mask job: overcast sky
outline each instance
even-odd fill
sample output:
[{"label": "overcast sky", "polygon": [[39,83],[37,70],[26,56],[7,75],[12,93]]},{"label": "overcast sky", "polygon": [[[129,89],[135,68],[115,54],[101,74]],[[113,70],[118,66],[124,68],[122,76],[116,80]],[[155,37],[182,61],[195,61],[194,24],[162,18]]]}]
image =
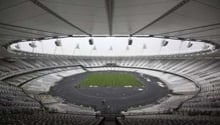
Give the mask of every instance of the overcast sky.
[{"label": "overcast sky", "polygon": [[[181,42],[180,40],[172,40],[168,39],[167,41],[169,41],[168,45],[164,47],[161,47],[161,41],[164,39],[156,38],[132,38],[133,42],[133,44],[129,46],[128,43],[128,38],[123,37],[99,37],[93,38],[94,44],[95,45],[89,45],[88,38],[83,37],[81,38],[66,38],[60,39],[62,44],[62,46],[60,47],[56,47],[55,43],[55,39],[51,40],[45,40],[40,42],[38,41],[35,42],[37,46],[34,50],[34,52],[41,53],[53,54],[80,55],[88,55],[90,56],[95,55],[108,56],[112,56],[141,55],[147,55],[164,54],[168,54],[184,52],[190,52],[197,51],[201,50],[204,45],[204,43],[198,42],[194,42],[192,47],[191,48],[187,48],[188,41]],[[19,43],[20,49],[26,51],[32,52],[33,50],[29,45],[30,42],[21,42],[23,43]],[[15,48],[15,45],[12,45],[12,48]],[[76,49],[77,44],[79,48],[80,49]],[[112,50],[109,49],[112,48]]]}]

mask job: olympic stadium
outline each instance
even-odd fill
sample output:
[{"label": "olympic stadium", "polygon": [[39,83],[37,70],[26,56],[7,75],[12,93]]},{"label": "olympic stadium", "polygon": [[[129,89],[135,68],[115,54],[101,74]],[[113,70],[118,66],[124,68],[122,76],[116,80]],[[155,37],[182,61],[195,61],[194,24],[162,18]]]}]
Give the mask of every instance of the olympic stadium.
[{"label": "olympic stadium", "polygon": [[220,0],[214,0],[0,0],[0,121],[0,125],[220,125],[220,49]]}]

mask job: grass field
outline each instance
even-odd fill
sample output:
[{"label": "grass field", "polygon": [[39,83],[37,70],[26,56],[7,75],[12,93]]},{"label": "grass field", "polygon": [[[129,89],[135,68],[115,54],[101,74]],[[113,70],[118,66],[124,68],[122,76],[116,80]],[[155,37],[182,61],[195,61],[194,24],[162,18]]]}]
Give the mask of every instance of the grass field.
[{"label": "grass field", "polygon": [[89,87],[93,86],[102,87],[123,87],[125,86],[140,87],[144,85],[139,81],[137,80],[135,76],[129,73],[113,72],[95,72],[97,73],[92,73],[88,75],[85,79],[80,82],[79,85],[81,87]]}]

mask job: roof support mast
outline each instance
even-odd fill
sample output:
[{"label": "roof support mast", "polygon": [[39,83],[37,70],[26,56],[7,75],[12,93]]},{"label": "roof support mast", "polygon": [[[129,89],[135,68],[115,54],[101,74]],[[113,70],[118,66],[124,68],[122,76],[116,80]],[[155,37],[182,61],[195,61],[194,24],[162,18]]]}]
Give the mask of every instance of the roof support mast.
[{"label": "roof support mast", "polygon": [[106,9],[108,21],[109,33],[110,36],[112,36],[112,32],[113,22],[114,6],[114,0],[105,0],[106,5]]},{"label": "roof support mast", "polygon": [[157,18],[148,24],[138,30],[131,34],[131,36],[135,35],[139,33],[152,25],[156,23],[165,17],[169,15],[184,5],[190,1],[191,0],[183,0],[181,1],[176,5],[172,8],[167,11]]},{"label": "roof support mast", "polygon": [[89,36],[91,36],[91,34],[85,31],[79,27],[73,24],[67,20],[66,19],[55,12],[39,1],[37,0],[29,0],[38,6],[39,7],[46,11],[57,18],[69,25],[74,28],[85,34]]}]

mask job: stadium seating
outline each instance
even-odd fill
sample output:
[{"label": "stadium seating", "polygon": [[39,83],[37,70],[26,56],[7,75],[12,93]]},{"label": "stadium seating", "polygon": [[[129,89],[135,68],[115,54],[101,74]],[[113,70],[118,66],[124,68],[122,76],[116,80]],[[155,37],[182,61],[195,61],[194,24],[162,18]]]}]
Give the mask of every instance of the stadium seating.
[{"label": "stadium seating", "polygon": [[69,114],[53,113],[49,113],[40,111],[38,112],[20,113],[7,114],[1,115],[0,120],[0,124],[7,125],[11,124],[16,125],[97,125],[101,122],[102,118],[97,118],[94,116],[86,116]]},{"label": "stadium seating", "polygon": [[7,81],[6,82],[17,86],[21,86],[24,83],[33,79],[44,76],[45,75],[54,73],[63,71],[70,70],[73,68],[71,67],[63,67],[59,68],[55,68],[48,70],[43,70],[31,72],[18,75],[17,75],[6,80],[3,81]]},{"label": "stadium seating", "polygon": [[34,99],[30,97],[25,93],[24,93],[22,89],[11,85],[9,85],[3,82],[0,82],[0,114],[3,114],[9,112],[13,113],[14,112],[19,112],[36,110],[41,110],[41,105]]},{"label": "stadium seating", "polygon": [[57,125],[63,124],[80,125],[94,125],[99,124],[102,120],[102,118],[97,118],[93,115],[84,116],[80,115],[79,116],[71,114],[54,113],[50,113],[47,111],[43,111],[45,110],[40,104],[40,103],[33,98],[27,95],[22,89],[12,85],[7,84],[1,81],[0,84],[0,124],[3,125],[15,124],[18,125],[40,125],[47,124],[52,125],[50,124]]},{"label": "stadium seating", "polygon": [[[200,89],[199,93],[194,97],[188,100],[181,104],[177,111],[171,112],[179,117],[186,116],[186,120],[187,121],[179,122],[182,120],[174,120],[177,117],[169,116],[171,120],[164,120],[164,116],[155,116],[154,118],[150,118],[146,117],[141,120],[135,120],[132,118],[126,117],[122,122],[129,124],[140,124],[140,121],[151,122],[155,121],[156,122],[151,125],[164,123],[171,125],[175,123],[182,124],[188,124],[192,125],[200,123],[203,124],[209,123],[205,120],[208,120],[211,116],[215,117],[220,115],[220,101],[219,103],[220,95],[220,78],[218,77],[220,73],[219,67],[220,63],[217,59],[204,60],[206,59],[151,59],[135,57],[115,58],[106,57],[86,58],[81,57],[77,59],[54,59],[46,60],[48,59],[30,60],[25,59],[17,60],[14,62],[8,62],[4,60],[0,60],[0,79],[4,81],[8,81],[8,83],[19,86],[22,83],[32,78],[39,77],[42,75],[54,72],[63,71],[67,67],[78,66],[80,65],[84,67],[105,67],[106,64],[111,63],[115,63],[118,67],[140,68],[168,72],[176,74],[183,76],[192,80],[197,84]],[[10,112],[16,112],[33,110],[33,109],[37,111],[41,110],[40,104],[33,99],[29,97],[19,88],[5,83],[0,83],[1,103],[1,113]],[[195,116],[196,120],[192,120],[191,117],[188,118],[187,116]],[[208,124],[212,125],[217,123],[211,122]],[[161,119],[157,121],[151,119]],[[48,69],[54,69],[49,71]],[[14,117],[17,119],[17,116]]]},{"label": "stadium seating", "polygon": [[123,118],[118,118],[119,123],[122,125],[219,125],[220,121],[218,117],[202,116],[198,117],[177,115],[149,115],[145,116],[130,116]]},{"label": "stadium seating", "polygon": [[35,60],[27,60],[23,59],[25,60],[16,60],[16,62],[8,62],[4,60],[0,60],[0,80],[5,79],[12,76],[16,76],[15,75],[27,73],[40,70],[47,69],[63,67],[68,66],[73,66],[77,64],[76,61],[72,60],[61,59],[51,60],[47,59]]}]

